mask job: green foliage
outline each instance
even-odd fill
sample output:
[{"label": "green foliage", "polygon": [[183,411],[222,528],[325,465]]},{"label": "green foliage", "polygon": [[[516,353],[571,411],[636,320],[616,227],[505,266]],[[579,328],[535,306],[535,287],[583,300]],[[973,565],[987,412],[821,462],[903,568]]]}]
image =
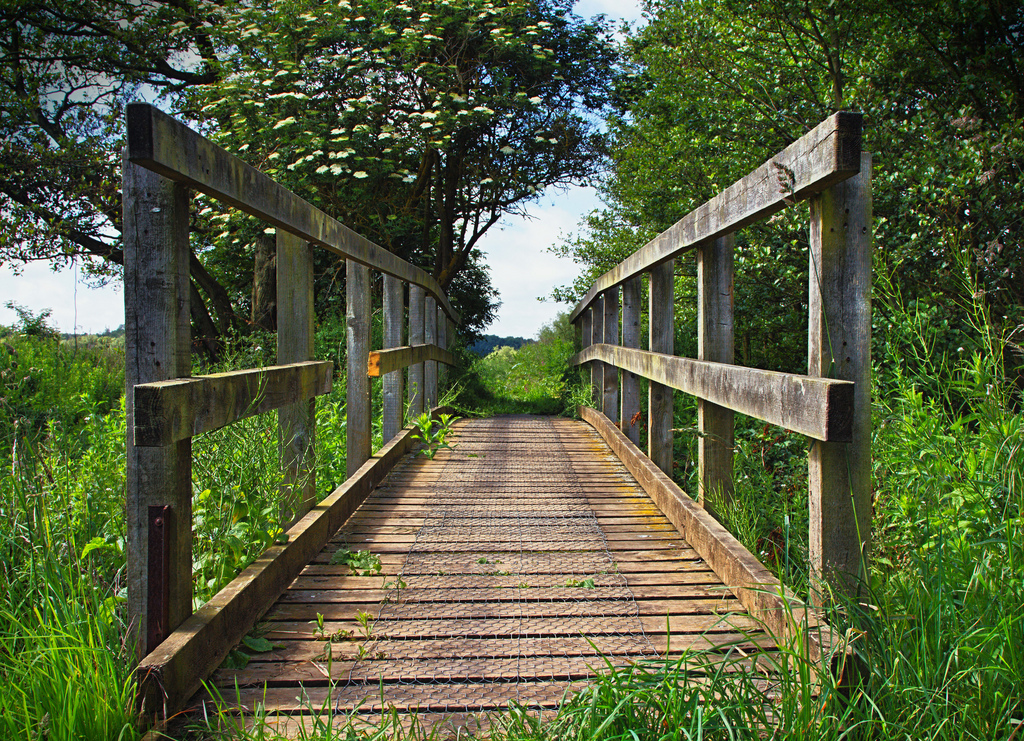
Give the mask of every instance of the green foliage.
[{"label": "green foliage", "polygon": [[92,588],[82,577],[88,566],[72,556],[65,561],[37,551],[26,566],[32,583],[31,605],[15,603],[6,596],[0,607],[0,734],[5,738],[89,739],[119,739],[126,741],[142,736],[135,726],[134,700],[136,685],[122,650],[125,627],[110,605],[111,598]]},{"label": "green foliage", "polygon": [[381,558],[365,549],[355,552],[343,547],[335,551],[330,560],[330,564],[347,566],[355,573],[365,576],[372,576],[380,573],[382,568]]},{"label": "green foliage", "polygon": [[417,428],[417,432],[413,433],[412,438],[421,441],[421,446],[417,453],[433,460],[437,452],[442,449],[450,449],[455,448],[447,442],[453,431],[453,425],[457,417],[450,414],[440,414],[435,420],[429,412],[424,412],[411,420],[412,424]]},{"label": "green foliage", "polygon": [[[1022,91],[1015,73],[1024,64],[1024,48],[1012,31],[1022,20],[1020,5],[904,0],[883,3],[825,0],[752,3],[712,0],[681,3],[653,0],[645,5],[651,22],[629,37],[627,69],[618,82],[620,110],[609,121],[613,167],[601,190],[607,207],[590,215],[579,234],[557,249],[581,263],[583,270],[574,284],[555,291],[556,298],[574,301],[596,276],[840,108],[865,112],[864,149],[875,153],[873,180],[877,275],[894,284],[906,305],[916,305],[944,329],[939,352],[968,346],[974,329],[962,302],[962,267],[967,265],[976,289],[984,296],[995,330],[1008,334],[1024,324],[1020,203],[1024,182],[1020,168]],[[737,360],[746,365],[799,372],[805,346],[807,263],[806,212],[797,207],[775,217],[770,225],[747,227],[737,235],[735,297]],[[677,284],[677,317],[685,323],[695,314],[692,262],[683,259]],[[1007,354],[1007,372],[1020,380],[1020,352]],[[878,322],[891,319],[882,305]]]},{"label": "green foliage", "polygon": [[521,337],[500,337],[496,335],[489,334],[485,334],[477,341],[468,346],[468,350],[478,357],[485,357],[500,347],[509,347],[513,349],[518,349],[529,341]]},{"label": "green foliage", "polygon": [[[607,72],[616,55],[604,23],[586,23],[568,13],[566,1],[493,3],[489,0],[447,2],[360,0],[327,5],[309,0],[233,4],[217,29],[232,52],[221,79],[194,94],[186,107],[192,116],[210,123],[217,140],[336,218],[401,257],[428,268],[452,296],[473,329],[484,329],[480,320],[493,310],[493,296],[476,246],[480,237],[501,218],[552,185],[580,182],[594,174],[603,141],[585,112],[603,108],[610,88]],[[231,215],[212,204],[206,209],[217,246],[210,262],[226,281],[238,273],[235,256],[264,228],[246,217]],[[453,282],[461,272],[471,275],[474,292],[462,291]],[[461,304],[475,295],[488,305]],[[335,270],[323,265],[328,281]]]},{"label": "green foliage", "polygon": [[0,338],[0,440],[8,450],[17,441],[39,440],[51,424],[68,432],[77,431],[94,415],[104,415],[116,408],[124,392],[124,366],[123,345],[116,340],[94,340],[87,346],[76,347],[74,342],[61,340],[59,336],[46,322],[49,311],[36,315],[14,304],[8,304],[19,313],[19,322]]},{"label": "green foliage", "polygon": [[[0,734],[6,738],[137,738],[133,707],[134,687],[124,650],[125,625],[123,568],[124,558],[124,420],[123,409],[104,417],[92,414],[76,428],[53,422],[33,438],[15,437],[0,483],[0,581],[4,586],[0,601]],[[53,354],[59,352],[56,342],[45,340]]]},{"label": "green foliage", "polygon": [[60,8],[45,3],[5,2],[0,10],[0,231],[0,264],[43,259],[62,267],[79,258],[88,271],[108,276],[117,274],[122,257],[117,237],[121,227],[120,177],[123,107],[145,84],[157,91],[171,91],[216,77],[215,52],[210,40],[220,9],[213,3],[203,1],[185,5],[169,2],[125,4],[117,0],[85,0]]},{"label": "green foliage", "polygon": [[577,388],[569,381],[575,374],[568,366],[568,360],[574,352],[574,335],[567,314],[561,314],[550,324],[541,328],[536,340],[523,344],[517,349],[508,346],[498,347],[485,357],[473,360],[457,402],[467,408],[480,410],[487,414],[500,413],[524,413],[557,414],[568,408],[574,414],[575,405],[568,400]]}]

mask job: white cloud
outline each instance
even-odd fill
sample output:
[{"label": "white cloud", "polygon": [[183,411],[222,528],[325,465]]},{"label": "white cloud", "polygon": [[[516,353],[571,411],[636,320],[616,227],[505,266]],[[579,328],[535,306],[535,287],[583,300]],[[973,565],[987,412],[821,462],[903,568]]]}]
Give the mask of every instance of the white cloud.
[{"label": "white cloud", "polygon": [[599,202],[593,189],[577,187],[563,193],[553,192],[545,195],[540,202],[528,205],[527,212],[534,218],[506,217],[501,223],[501,231],[491,230],[481,241],[480,246],[490,270],[493,285],[498,289],[502,303],[496,321],[485,331],[501,336],[534,337],[542,326],[550,322],[561,311],[568,311],[569,306],[548,301],[542,302],[537,298],[549,296],[553,287],[570,283],[579,272],[579,268],[572,260],[551,254],[547,249],[558,243],[562,236],[575,231],[581,216],[598,207]]},{"label": "white cloud", "polygon": [[98,289],[91,288],[80,279],[76,279],[76,269],[53,272],[47,263],[28,263],[17,277],[8,265],[0,266],[0,324],[9,326],[17,321],[17,314],[4,305],[10,300],[37,314],[47,309],[53,310],[48,323],[64,333],[74,333],[76,325],[79,333],[94,333],[116,328],[124,323],[124,302],[119,281]]}]

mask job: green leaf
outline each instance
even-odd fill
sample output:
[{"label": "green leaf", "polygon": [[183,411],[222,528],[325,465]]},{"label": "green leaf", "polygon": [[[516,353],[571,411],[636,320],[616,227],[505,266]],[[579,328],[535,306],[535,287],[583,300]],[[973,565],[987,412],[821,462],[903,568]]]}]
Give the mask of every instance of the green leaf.
[{"label": "green leaf", "polygon": [[257,638],[250,636],[243,637],[243,644],[251,651],[258,653],[266,653],[272,651],[274,648],[274,644],[265,638]]},{"label": "green leaf", "polygon": [[233,648],[221,664],[221,668],[232,670],[240,670],[246,667],[250,660],[250,656],[239,650]]}]

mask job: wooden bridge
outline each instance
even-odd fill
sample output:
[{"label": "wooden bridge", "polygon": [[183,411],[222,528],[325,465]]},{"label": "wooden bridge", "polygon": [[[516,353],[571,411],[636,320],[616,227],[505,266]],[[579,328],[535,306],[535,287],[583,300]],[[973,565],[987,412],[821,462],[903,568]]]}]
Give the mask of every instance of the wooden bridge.
[{"label": "wooden bridge", "polygon": [[[816,613],[791,595],[711,514],[711,503],[728,508],[732,495],[733,413],[740,412],[809,436],[810,555],[818,601],[828,588],[844,589],[863,567],[870,520],[869,378],[871,242],[870,157],[861,153],[859,115],[838,113],[599,278],[572,313],[581,346],[574,362],[589,368],[598,409],[580,408],[581,420],[521,416],[459,421],[450,448],[431,458],[413,455],[415,439],[402,410],[437,412],[439,364],[452,363],[446,345],[460,318],[431,276],[355,234],[264,175],[151,106],[129,106],[124,195],[128,441],[129,605],[138,657],[140,711],[157,724],[218,694],[245,713],[261,705],[283,729],[297,731],[315,715],[341,724],[354,717],[372,720],[388,708],[470,728],[513,703],[549,712],[603,667],[723,645],[762,655],[784,641],[818,665],[844,649]],[[191,378],[188,195],[193,189],[224,201],[277,228],[278,366]],[[191,610],[191,437],[273,408],[278,410],[285,477],[281,505],[293,522],[285,544],[274,546],[199,610]],[[804,199],[811,200],[808,375],[774,373],[732,364],[733,232]],[[315,496],[314,398],[331,390],[333,365],[313,360],[312,249],[325,248],[346,259],[348,480],[319,504]],[[673,390],[699,397],[699,487],[697,502],[671,481]],[[691,249],[697,253],[699,358],[673,355],[673,260]],[[255,625],[278,649],[258,654],[242,669],[218,668]],[[370,349],[371,269],[383,274],[384,348]],[[383,375],[385,446],[371,451],[370,376]],[[647,454],[639,450],[640,377],[648,379]],[[641,297],[648,282],[649,348],[640,350]]]}]

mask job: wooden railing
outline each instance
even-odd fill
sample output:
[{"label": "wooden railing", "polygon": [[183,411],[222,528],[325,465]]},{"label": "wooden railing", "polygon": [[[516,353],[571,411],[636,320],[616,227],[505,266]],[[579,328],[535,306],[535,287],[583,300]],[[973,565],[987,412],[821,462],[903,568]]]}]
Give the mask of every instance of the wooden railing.
[{"label": "wooden railing", "polygon": [[[313,360],[313,247],[324,248],[346,259],[347,333],[347,469],[349,477],[371,467],[370,377],[384,374],[384,443],[390,457],[400,453],[394,443],[404,424],[403,368],[409,367],[408,405],[414,415],[437,404],[438,362],[452,364],[445,342],[460,318],[432,276],[346,228],[276,182],[152,106],[137,103],[128,108],[128,144],[123,165],[124,243],[126,328],[128,576],[129,613],[140,657],[149,654],[192,615],[191,437],[258,413],[278,409],[281,457],[287,475],[282,497],[285,519],[295,521],[316,505],[314,396],[331,391],[333,364]],[[189,203],[191,189],[200,191],[277,227],[278,366],[191,378]],[[310,532],[323,530],[353,507],[353,496],[341,503],[341,490],[332,506],[295,537],[295,555],[269,567],[252,568],[225,590],[246,596],[245,620],[216,612],[216,605],[208,606],[176,650],[147,664],[164,685],[149,694],[181,700],[244,634],[258,615],[319,548]],[[370,352],[370,270],[384,273],[384,350]],[[405,284],[409,284],[408,343],[403,342]],[[166,668],[174,662],[186,669],[173,678]],[[252,588],[259,579],[268,587]]]},{"label": "wooden railing", "polygon": [[[838,112],[768,161],[675,224],[597,280],[571,313],[583,347],[573,362],[590,365],[596,403],[634,444],[639,441],[638,375],[649,379],[648,454],[651,461],[671,478],[673,389],[698,397],[698,499],[707,509],[714,500],[728,507],[733,493],[733,413],[739,412],[811,437],[809,456],[810,560],[818,601],[827,587],[847,589],[861,575],[869,536],[871,505],[870,464],[871,158],[861,152],[861,115]],[[733,365],[733,233],[804,199],[810,199],[809,350],[808,375],[777,373]],[[698,359],[673,356],[673,259],[690,250],[696,250],[698,298]],[[649,350],[638,349],[642,276],[649,273]]]}]

